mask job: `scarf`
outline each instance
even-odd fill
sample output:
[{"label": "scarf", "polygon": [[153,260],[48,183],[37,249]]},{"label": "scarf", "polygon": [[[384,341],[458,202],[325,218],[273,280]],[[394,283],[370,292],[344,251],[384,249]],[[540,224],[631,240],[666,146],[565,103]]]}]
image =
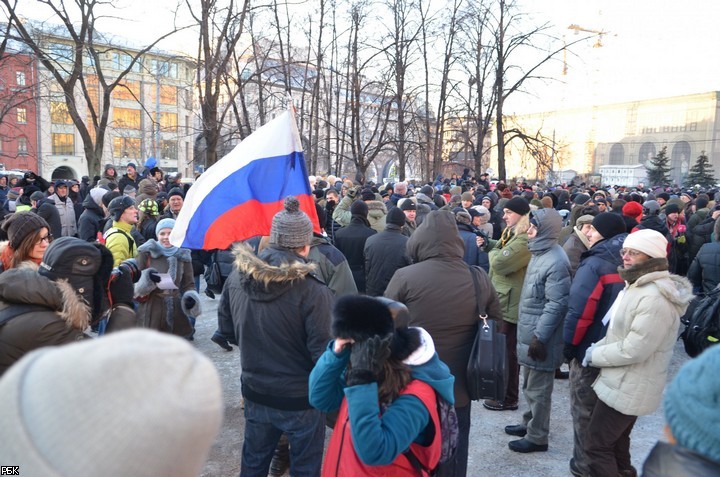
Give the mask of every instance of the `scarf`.
[{"label": "scarf", "polygon": [[618,266],[618,273],[621,278],[630,284],[634,283],[638,279],[642,276],[655,271],[666,271],[670,268],[666,258],[651,258],[648,260],[637,264],[627,269],[622,266]]},{"label": "scarf", "polygon": [[165,247],[163,247],[158,241],[159,248],[162,252],[162,253],[165,257],[169,257],[174,256],[177,252],[179,248],[177,246]]}]

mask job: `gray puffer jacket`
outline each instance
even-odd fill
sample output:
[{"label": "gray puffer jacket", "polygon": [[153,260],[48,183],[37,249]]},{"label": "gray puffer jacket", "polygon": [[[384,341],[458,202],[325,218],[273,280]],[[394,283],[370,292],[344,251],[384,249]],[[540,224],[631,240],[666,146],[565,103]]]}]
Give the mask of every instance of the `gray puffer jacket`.
[{"label": "gray puffer jacket", "polygon": [[[554,371],[563,361],[563,341],[562,336],[563,322],[567,309],[571,281],[570,264],[565,251],[557,243],[562,224],[562,218],[555,209],[539,209],[532,214],[539,226],[536,237],[528,241],[528,248],[532,255],[528,265],[520,298],[518,326],[518,359],[521,364],[540,371]],[[528,350],[534,335],[545,345],[547,356],[544,361],[536,361],[528,356]]]}]

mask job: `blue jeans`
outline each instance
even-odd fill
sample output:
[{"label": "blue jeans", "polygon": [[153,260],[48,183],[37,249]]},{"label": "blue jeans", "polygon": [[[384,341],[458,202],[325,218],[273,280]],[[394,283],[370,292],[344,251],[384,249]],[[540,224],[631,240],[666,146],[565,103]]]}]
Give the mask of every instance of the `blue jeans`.
[{"label": "blue jeans", "polygon": [[267,477],[273,454],[282,433],[287,435],[290,447],[290,474],[294,477],[316,477],[320,475],[323,455],[325,430],[324,414],[315,409],[299,411],[284,411],[265,406],[246,399],[244,408],[245,428],[240,477]]}]

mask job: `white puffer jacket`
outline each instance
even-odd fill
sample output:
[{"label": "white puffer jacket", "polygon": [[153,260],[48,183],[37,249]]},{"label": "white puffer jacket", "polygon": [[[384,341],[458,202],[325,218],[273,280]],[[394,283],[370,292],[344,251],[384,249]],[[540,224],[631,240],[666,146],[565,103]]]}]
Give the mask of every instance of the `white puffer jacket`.
[{"label": "white puffer jacket", "polygon": [[627,286],[604,338],[598,341],[592,353],[591,365],[602,369],[593,386],[598,398],[609,406],[623,414],[637,416],[653,413],[659,406],[667,379],[668,366],[678,337],[679,319],[693,298],[691,286],[687,279],[664,271],[653,271],[640,277],[633,283]]}]

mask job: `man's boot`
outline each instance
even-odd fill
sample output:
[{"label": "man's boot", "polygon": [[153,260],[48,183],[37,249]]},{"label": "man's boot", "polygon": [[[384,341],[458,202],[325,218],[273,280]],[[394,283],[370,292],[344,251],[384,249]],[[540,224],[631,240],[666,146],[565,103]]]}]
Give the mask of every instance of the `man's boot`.
[{"label": "man's boot", "polygon": [[274,452],[270,467],[270,475],[274,477],[280,477],[289,469],[289,445],[287,436],[283,433]]}]

